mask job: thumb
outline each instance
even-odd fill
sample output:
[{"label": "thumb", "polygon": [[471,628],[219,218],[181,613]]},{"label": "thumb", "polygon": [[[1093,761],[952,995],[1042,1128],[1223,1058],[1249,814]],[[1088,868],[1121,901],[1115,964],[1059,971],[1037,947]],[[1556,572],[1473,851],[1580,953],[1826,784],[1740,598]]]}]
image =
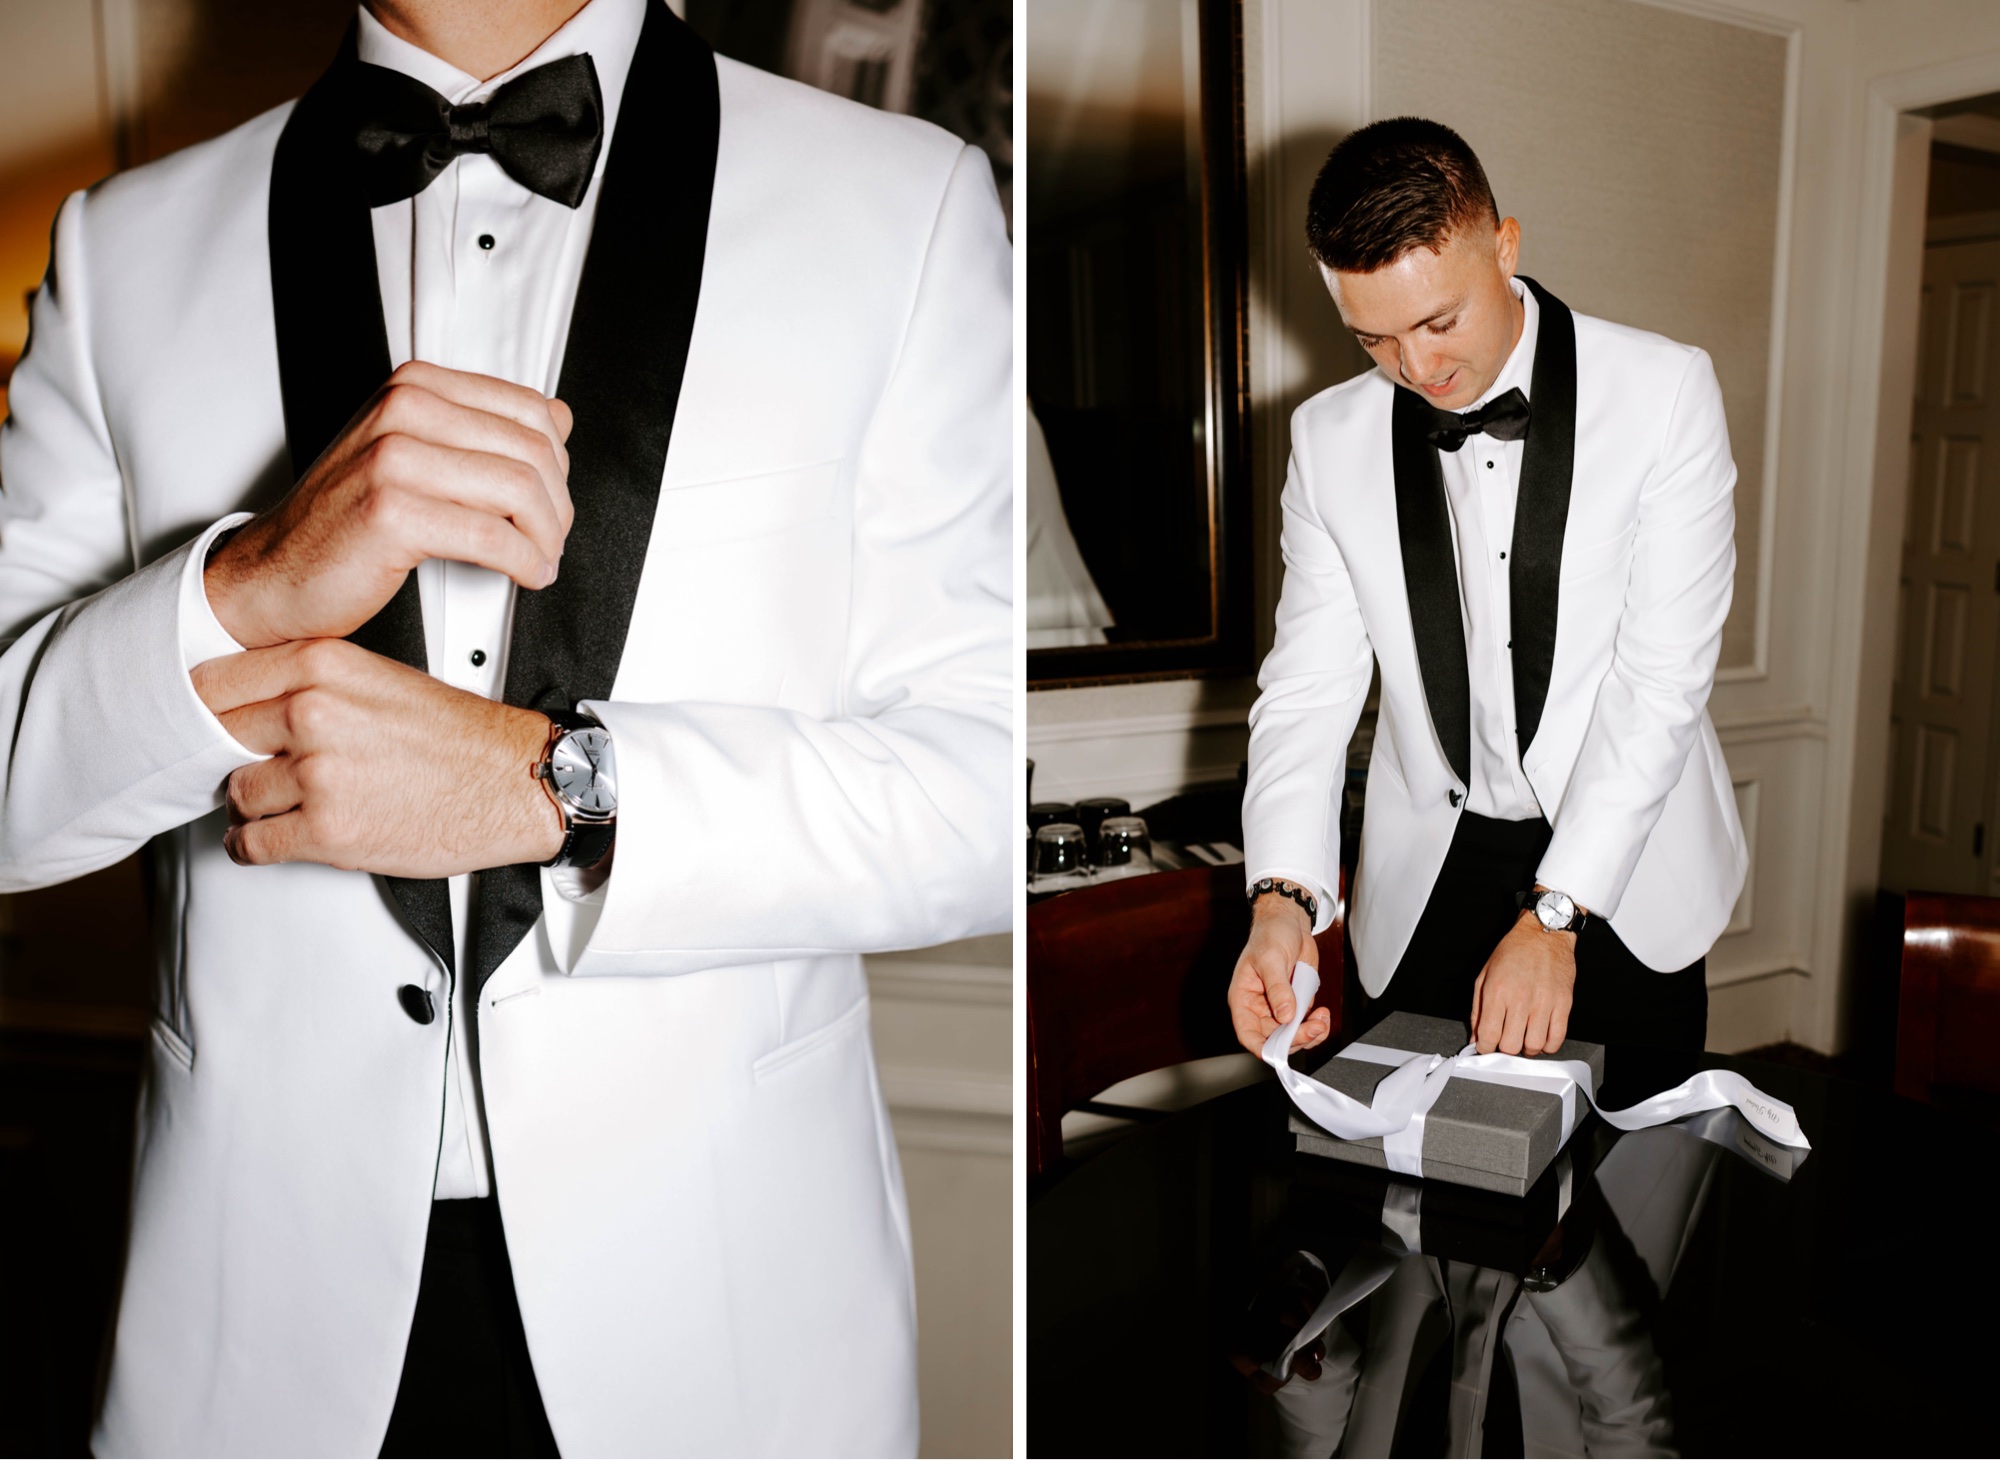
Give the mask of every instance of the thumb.
[{"label": "thumb", "polygon": [[1274,1017],[1280,1025],[1290,1023],[1296,1009],[1296,1001],[1290,980],[1290,967],[1279,960],[1271,960],[1261,971],[1265,982],[1267,998]]}]

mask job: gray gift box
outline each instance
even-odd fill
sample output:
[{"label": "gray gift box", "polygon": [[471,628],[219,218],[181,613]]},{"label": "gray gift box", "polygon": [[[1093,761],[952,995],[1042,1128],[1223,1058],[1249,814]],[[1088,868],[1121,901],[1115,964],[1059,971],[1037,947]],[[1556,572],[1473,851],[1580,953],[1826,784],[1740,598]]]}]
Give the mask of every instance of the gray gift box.
[{"label": "gray gift box", "polygon": [[[1426,1117],[1422,1155],[1423,1177],[1514,1195],[1526,1194],[1562,1146],[1562,1102],[1556,1094],[1455,1077],[1449,1082]],[[1456,1055],[1471,1038],[1464,1023],[1396,1011],[1364,1034],[1358,1043],[1421,1054]],[[1381,1137],[1347,1141],[1329,1134],[1293,1108],[1289,1121],[1299,1151],[1382,1169],[1388,1166]],[[1343,1049],[1304,1073],[1365,1105],[1372,1101],[1377,1084],[1396,1067],[1349,1057]],[[1541,1059],[1578,1061],[1588,1065],[1596,1081],[1603,1080],[1604,1047],[1572,1039]],[[1581,1126],[1590,1108],[1587,1096],[1579,1091],[1575,1099],[1576,1125]]]}]

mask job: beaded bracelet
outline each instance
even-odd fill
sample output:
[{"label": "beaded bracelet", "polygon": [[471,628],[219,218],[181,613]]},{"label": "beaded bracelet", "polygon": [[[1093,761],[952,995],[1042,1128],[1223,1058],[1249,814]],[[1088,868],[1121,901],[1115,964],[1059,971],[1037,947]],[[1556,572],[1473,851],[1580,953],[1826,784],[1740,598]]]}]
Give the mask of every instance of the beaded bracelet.
[{"label": "beaded bracelet", "polygon": [[1248,898],[1253,907],[1258,897],[1268,893],[1275,893],[1294,902],[1305,912],[1309,922],[1317,924],[1317,903],[1311,894],[1294,884],[1276,879],[1267,878],[1258,880],[1248,891]]}]

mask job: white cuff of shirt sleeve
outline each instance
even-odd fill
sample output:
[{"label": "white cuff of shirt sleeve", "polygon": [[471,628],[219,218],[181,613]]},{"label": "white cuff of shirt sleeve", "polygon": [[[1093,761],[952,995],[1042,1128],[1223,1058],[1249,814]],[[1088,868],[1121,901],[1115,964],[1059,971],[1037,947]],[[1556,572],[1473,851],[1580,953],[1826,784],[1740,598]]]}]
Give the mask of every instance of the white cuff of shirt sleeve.
[{"label": "white cuff of shirt sleeve", "polygon": [[179,640],[184,669],[191,671],[197,665],[211,659],[244,651],[245,647],[236,641],[219,622],[206,596],[204,572],[209,551],[218,536],[249,520],[254,514],[241,512],[219,519],[194,542],[180,586],[179,615]]},{"label": "white cuff of shirt sleeve", "polygon": [[558,968],[566,975],[572,972],[595,932],[605,906],[610,877],[593,875],[589,870],[545,867],[541,869],[543,916],[551,950]]},{"label": "white cuff of shirt sleeve", "polygon": [[1302,888],[1314,899],[1316,911],[1312,932],[1317,935],[1327,930],[1331,925],[1337,912],[1335,900],[1326,895],[1316,878],[1291,870],[1279,868],[1264,868],[1245,878],[1246,891],[1260,881],[1268,879],[1294,884]]}]

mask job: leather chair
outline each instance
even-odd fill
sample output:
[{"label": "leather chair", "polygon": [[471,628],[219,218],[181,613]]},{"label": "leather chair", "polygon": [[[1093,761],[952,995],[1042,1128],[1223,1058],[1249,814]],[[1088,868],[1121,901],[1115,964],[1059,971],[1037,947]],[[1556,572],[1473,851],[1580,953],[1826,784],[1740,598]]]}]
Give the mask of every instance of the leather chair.
[{"label": "leather chair", "polygon": [[[1126,1078],[1184,1062],[1239,1051],[1225,1002],[1227,986],[1249,929],[1241,866],[1183,869],[1090,886],[1035,903],[1027,911],[1027,1039],[1028,1163],[1031,1179],[1050,1173],[1062,1159],[1061,1116]],[[1342,1028],[1342,918],[1318,936],[1322,985],[1315,1005],[1330,1008],[1336,1033]]]},{"label": "leather chair", "polygon": [[2000,1097],[2000,1062],[1993,1053],[2000,1048],[2000,898],[1912,892],[1905,901],[1898,1012],[1895,1087],[1897,1094],[1928,1102],[1957,1093]]}]

